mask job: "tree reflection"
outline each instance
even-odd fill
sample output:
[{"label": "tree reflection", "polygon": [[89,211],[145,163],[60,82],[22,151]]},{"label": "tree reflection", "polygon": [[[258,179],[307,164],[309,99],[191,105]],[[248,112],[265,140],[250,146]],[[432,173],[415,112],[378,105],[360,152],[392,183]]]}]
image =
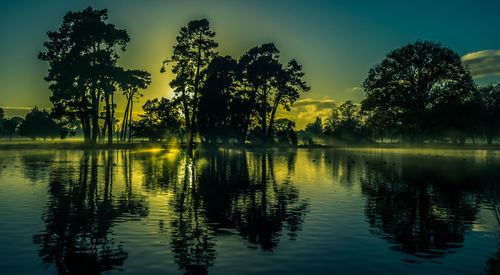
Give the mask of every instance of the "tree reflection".
[{"label": "tree reflection", "polygon": [[[175,256],[175,263],[188,274],[206,274],[209,267],[213,265],[216,257],[216,237],[234,230],[249,242],[260,246],[262,250],[271,250],[278,245],[282,233],[286,228],[289,238],[294,239],[302,226],[304,217],[309,203],[299,197],[298,189],[286,179],[278,180],[275,176],[274,152],[248,153],[244,150],[232,150],[227,149],[205,151],[201,150],[194,153],[182,152],[176,157],[166,157],[159,161],[153,162],[145,160],[143,164],[146,182],[143,184],[150,190],[161,188],[173,196],[169,203],[172,213],[167,224],[162,220],[159,225],[160,233],[168,239]],[[288,170],[293,168],[296,157],[293,153],[286,155],[288,162],[284,162]],[[172,177],[173,173],[177,173],[177,177]],[[176,162],[168,161],[175,158]]]},{"label": "tree reflection", "polygon": [[421,258],[433,258],[441,256],[463,246],[464,236],[471,229],[478,214],[481,203],[484,198],[481,194],[486,194],[485,190],[498,194],[498,187],[492,189],[492,185],[500,179],[499,173],[488,169],[494,168],[487,165],[475,165],[460,159],[446,159],[434,160],[429,157],[413,158],[408,157],[397,164],[386,159],[372,159],[366,163],[366,174],[361,180],[362,193],[367,197],[365,213],[372,228],[371,232],[381,236],[393,244],[392,249],[408,253]]},{"label": "tree reflection", "polygon": [[[121,245],[108,235],[120,216],[129,215],[143,216],[147,215],[147,208],[143,199],[132,192],[131,188],[126,188],[125,194],[113,195],[114,151],[100,152],[94,151],[84,153],[80,161],[79,167],[73,167],[64,162],[54,165],[50,171],[48,192],[50,197],[46,210],[42,217],[45,223],[45,230],[34,236],[34,243],[39,245],[39,254],[44,263],[54,263],[58,274],[98,274],[105,271],[114,269],[122,265],[128,255]],[[101,172],[105,172],[103,176],[99,176]],[[98,159],[100,154],[103,159]]]}]

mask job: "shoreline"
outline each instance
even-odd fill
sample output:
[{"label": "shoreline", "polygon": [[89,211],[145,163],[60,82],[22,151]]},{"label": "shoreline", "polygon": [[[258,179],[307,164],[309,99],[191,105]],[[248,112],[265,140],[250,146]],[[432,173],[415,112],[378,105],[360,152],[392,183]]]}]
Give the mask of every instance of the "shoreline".
[{"label": "shoreline", "polygon": [[[394,143],[390,144],[367,144],[345,145],[323,145],[319,144],[313,145],[298,145],[298,146],[274,144],[253,144],[249,143],[244,145],[238,144],[205,144],[195,143],[193,149],[218,149],[222,148],[231,149],[272,149],[276,148],[281,149],[362,149],[366,148],[375,149],[438,149],[461,150],[500,150],[500,144],[489,145],[481,144],[467,144],[463,145],[445,144],[431,144],[415,145]],[[88,150],[145,149],[162,148],[166,149],[171,148],[179,148],[184,149],[188,146],[184,143],[162,142],[143,142],[121,143],[115,143],[111,145],[105,144],[88,144],[78,141],[48,142],[44,141],[21,141],[8,141],[0,142],[0,150],[32,150],[39,149],[70,150]]]}]

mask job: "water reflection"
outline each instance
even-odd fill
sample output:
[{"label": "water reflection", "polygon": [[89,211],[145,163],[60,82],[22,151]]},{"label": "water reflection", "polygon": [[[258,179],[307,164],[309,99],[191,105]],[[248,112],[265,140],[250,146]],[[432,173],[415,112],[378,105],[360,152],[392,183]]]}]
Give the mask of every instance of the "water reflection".
[{"label": "water reflection", "polygon": [[[188,151],[172,150],[135,151],[57,151],[32,156],[18,155],[22,174],[37,186],[46,178],[48,198],[42,215],[43,229],[32,238],[43,263],[61,274],[95,274],[116,269],[127,271],[127,263],[142,264],[141,259],[130,260],[128,255],[140,254],[154,246],[153,258],[158,254],[167,255],[177,271],[189,274],[205,274],[216,267],[217,259],[222,265],[232,260],[216,254],[233,249],[244,250],[245,255],[271,255],[271,251],[297,244],[297,260],[304,251],[325,255],[323,259],[331,259],[342,253],[344,246],[358,247],[357,255],[364,255],[364,245],[371,242],[360,239],[358,245],[346,240],[336,240],[336,236],[352,237],[343,226],[326,227],[332,223],[350,225],[349,229],[365,232],[368,227],[372,238],[387,239],[390,249],[401,252],[397,254],[409,261],[435,260],[461,248],[468,233],[474,230],[485,206],[495,206],[500,197],[498,157],[485,154],[478,158],[446,157],[412,154],[408,155],[375,151],[361,152],[345,150],[276,150],[250,151],[229,149]],[[320,250],[315,235],[326,232],[334,237],[321,235],[328,243]],[[143,247],[129,241],[134,238],[145,242]],[[161,270],[173,270],[166,262]],[[308,214],[309,228],[304,222]],[[384,245],[376,248],[388,251]],[[312,206],[317,210],[310,214]]]},{"label": "water reflection", "polygon": [[42,218],[45,223],[45,230],[33,237],[34,243],[39,245],[39,254],[43,262],[55,264],[56,269],[59,274],[95,274],[116,268],[122,265],[128,255],[119,242],[107,236],[116,224],[119,217],[126,215],[132,215],[140,217],[147,215],[148,209],[144,199],[134,195],[130,188],[118,194],[113,186],[114,170],[114,151],[95,152],[90,153],[84,153],[77,167],[65,162],[54,163],[49,173],[49,182],[48,191],[50,198]]},{"label": "water reflection", "polygon": [[[310,202],[300,198],[298,189],[289,179],[294,170],[296,151],[275,153],[271,151],[267,152],[249,153],[245,151],[221,150],[188,152],[179,150],[144,152],[110,150],[83,152],[76,157],[74,152],[51,154],[50,158],[40,159],[27,156],[22,159],[26,175],[35,181],[47,175],[49,198],[42,217],[45,227],[43,231],[33,237],[34,243],[39,246],[39,254],[44,264],[53,264],[59,274],[96,274],[114,269],[120,269],[128,257],[126,242],[122,243],[113,232],[119,223],[140,219],[149,219],[150,208],[147,194],[160,196],[166,203],[161,211],[168,214],[157,220],[157,228],[160,238],[168,243],[175,262],[181,271],[190,274],[206,274],[216,259],[217,238],[224,235],[237,235],[265,251],[270,251],[277,247],[282,237],[294,240],[302,226]],[[288,176],[278,180],[275,175],[275,157],[287,165],[278,169]]]},{"label": "water reflection", "polygon": [[389,155],[382,158],[369,158],[363,163],[365,170],[360,178],[361,190],[366,199],[365,213],[371,228],[371,232],[382,237],[392,244],[391,249],[411,254],[417,257],[430,259],[440,257],[463,246],[465,234],[472,229],[478,217],[478,213],[482,205],[491,203],[499,192],[498,183],[500,179],[500,174],[496,166],[486,163],[477,163],[461,158],[441,158],[433,156],[394,158]]},{"label": "water reflection", "polygon": [[[288,181],[278,182],[274,176],[273,153],[265,152],[251,155],[250,160],[246,151],[220,150],[216,151],[199,151],[193,154],[182,152],[175,156],[171,156],[152,162],[148,159],[143,160],[143,171],[146,179],[145,186],[152,191],[161,188],[172,193],[170,203],[171,211],[170,224],[160,221],[160,233],[169,240],[176,262],[180,268],[191,274],[206,274],[209,267],[213,265],[216,257],[216,237],[235,231],[250,243],[260,246],[262,250],[270,251],[278,245],[282,231],[286,229],[291,239],[295,238],[296,232],[300,230],[308,207],[308,202],[299,198],[298,189]],[[292,154],[288,163],[293,166],[294,154]]]}]

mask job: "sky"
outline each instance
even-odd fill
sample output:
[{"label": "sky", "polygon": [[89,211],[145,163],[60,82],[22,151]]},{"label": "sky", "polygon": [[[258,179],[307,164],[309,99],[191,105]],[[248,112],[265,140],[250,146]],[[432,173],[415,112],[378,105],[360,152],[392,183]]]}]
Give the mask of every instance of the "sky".
[{"label": "sky", "polygon": [[[173,97],[168,84],[173,77],[171,73],[159,74],[163,59],[171,56],[176,37],[181,27],[193,19],[207,18],[216,34],[220,54],[238,58],[251,48],[266,42],[274,42],[280,51],[280,59],[284,64],[293,57],[303,65],[306,80],[311,87],[310,92],[303,94],[290,113],[281,112],[281,116],[288,116],[297,122],[297,129],[302,128],[317,116],[325,118],[334,105],[347,99],[358,103],[363,97],[363,91],[360,87],[370,68],[382,60],[389,51],[422,39],[441,43],[457,52],[462,58],[464,64],[469,67],[477,84],[500,83],[500,34],[498,16],[500,1],[320,1],[268,0],[242,1],[144,0],[140,1],[122,0],[77,1],[59,0],[21,0],[0,2],[0,34],[2,38],[0,45],[1,64],[0,69],[0,105],[5,111],[7,116],[24,116],[35,104],[41,108],[50,108],[48,84],[43,79],[47,73],[48,65],[37,59],[37,55],[43,48],[43,42],[47,40],[46,31],[58,29],[66,12],[81,10],[89,6],[98,9],[107,8],[110,22],[121,28],[126,29],[132,39],[122,54],[119,63],[123,68],[147,70],[152,74],[152,83],[134,110],[140,112],[140,106],[148,99],[159,97]],[[124,108],[124,99],[117,97],[118,108]]]}]

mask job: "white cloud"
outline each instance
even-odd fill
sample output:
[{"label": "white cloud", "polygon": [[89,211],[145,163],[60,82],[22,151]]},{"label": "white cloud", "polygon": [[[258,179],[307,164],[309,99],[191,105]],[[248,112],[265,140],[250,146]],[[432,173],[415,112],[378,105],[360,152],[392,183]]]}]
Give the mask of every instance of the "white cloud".
[{"label": "white cloud", "polygon": [[464,65],[470,69],[473,78],[478,78],[486,76],[496,75],[500,75],[500,50],[484,50],[480,51],[471,53],[465,55],[461,58]]}]

